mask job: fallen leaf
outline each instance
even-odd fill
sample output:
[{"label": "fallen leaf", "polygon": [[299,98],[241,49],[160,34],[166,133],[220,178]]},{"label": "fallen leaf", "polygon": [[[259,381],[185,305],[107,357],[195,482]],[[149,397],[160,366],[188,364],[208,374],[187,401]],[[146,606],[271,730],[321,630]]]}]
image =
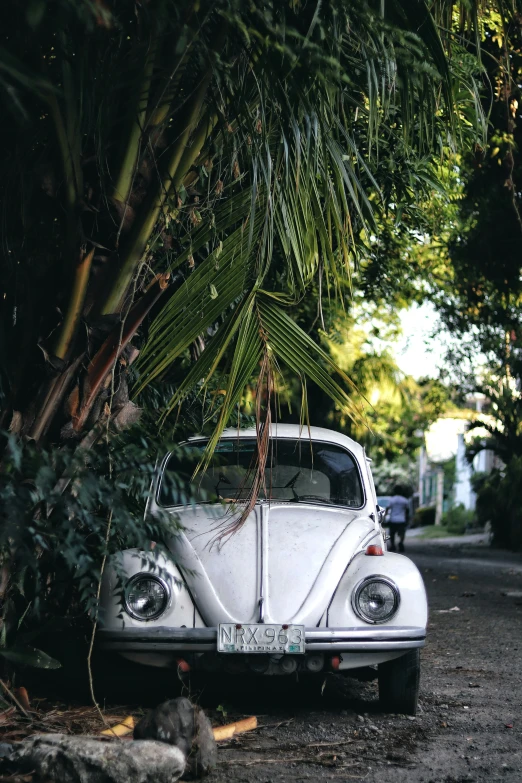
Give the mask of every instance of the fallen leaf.
[{"label": "fallen leaf", "polygon": [[116,736],[120,737],[128,734],[133,731],[134,727],[134,718],[131,716],[127,716],[122,722],[100,732],[102,735],[111,736]]},{"label": "fallen leaf", "polygon": [[448,579],[453,580],[457,580],[460,578],[456,575],[450,575],[449,574]]},{"label": "fallen leaf", "polygon": [[225,739],[229,739],[237,734],[249,731],[257,728],[258,724],[256,715],[248,718],[218,727],[212,729],[215,741],[219,741]]},{"label": "fallen leaf", "polygon": [[30,704],[28,694],[26,688],[22,686],[23,687],[15,688],[14,691],[15,695],[22,706],[26,710],[30,710]]},{"label": "fallen leaf", "polygon": [[460,608],[455,606],[449,609],[445,609],[437,610],[438,613],[444,613],[455,612],[460,611]]}]

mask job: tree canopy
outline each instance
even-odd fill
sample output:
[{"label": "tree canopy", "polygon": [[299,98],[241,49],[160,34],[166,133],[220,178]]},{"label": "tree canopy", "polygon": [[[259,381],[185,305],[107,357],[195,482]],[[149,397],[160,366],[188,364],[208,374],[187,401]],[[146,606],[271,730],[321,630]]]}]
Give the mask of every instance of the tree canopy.
[{"label": "tree canopy", "polygon": [[353,270],[382,219],[397,226],[414,216],[435,185],[434,154],[441,155],[477,124],[475,85],[478,63],[454,38],[448,7],[409,1],[378,4],[337,0],[316,4],[170,1],[104,3],[4,2],[0,59],[0,85],[11,120],[2,126],[3,170],[3,420],[35,440],[78,436],[101,418],[112,387],[120,392],[116,402],[132,420],[127,369],[140,349],[132,380],[133,395],[176,372],[176,364],[192,350],[192,366],[177,382],[165,414],[210,381],[219,391],[218,433],[231,416],[253,376],[265,398],[280,370],[314,381],[356,420],[361,414],[350,379],[291,317],[292,308],[303,296],[342,297],[350,287]]},{"label": "tree canopy", "polygon": [[[484,74],[493,61],[478,58],[483,25],[476,4],[415,0],[326,0],[322,2],[215,0],[5,0],[0,6],[0,88],[4,121],[0,127],[1,219],[0,424],[3,439],[2,512],[0,564],[7,569],[5,642],[9,645],[44,595],[48,615],[63,613],[63,584],[76,588],[67,605],[95,610],[100,564],[126,540],[141,546],[165,536],[164,519],[133,524],[154,464],[157,426],[212,433],[207,458],[224,426],[248,416],[259,424],[260,446],[279,399],[293,402],[293,416],[320,424],[321,415],[369,443],[367,423],[381,436],[380,454],[390,457],[415,447],[423,417],[443,404],[441,388],[433,382],[411,384],[367,333],[358,332],[357,309],[366,304],[372,316],[392,327],[399,307],[426,294],[426,274],[441,273],[440,255],[426,239],[442,208],[456,158],[478,142],[484,150],[484,118],[488,113]],[[493,50],[500,30],[497,6],[487,6],[486,37]],[[510,142],[500,152],[503,172],[516,147]],[[516,192],[497,183],[496,194],[514,199]],[[190,501],[190,487],[177,485],[180,501]]]}]

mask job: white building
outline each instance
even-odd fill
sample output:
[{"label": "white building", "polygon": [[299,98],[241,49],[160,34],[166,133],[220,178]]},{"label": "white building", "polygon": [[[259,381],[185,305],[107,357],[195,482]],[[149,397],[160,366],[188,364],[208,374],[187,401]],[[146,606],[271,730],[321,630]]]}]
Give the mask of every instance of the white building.
[{"label": "white building", "polygon": [[[472,438],[489,436],[485,430],[475,428],[470,432],[468,431],[469,415],[461,418],[451,417],[440,418],[432,424],[425,434],[425,445],[421,450],[419,457],[419,506],[436,506],[436,523],[440,523],[443,512],[455,505],[461,504],[467,509],[475,509],[476,496],[472,489],[471,478],[474,472],[490,472],[492,468],[501,465],[491,450],[484,450],[475,456],[472,465],[468,462],[465,455],[466,445]],[[448,492],[445,493],[443,464],[447,462],[455,456],[455,471],[453,491],[450,496]],[[477,408],[480,413],[479,404],[482,400],[477,400]]]}]

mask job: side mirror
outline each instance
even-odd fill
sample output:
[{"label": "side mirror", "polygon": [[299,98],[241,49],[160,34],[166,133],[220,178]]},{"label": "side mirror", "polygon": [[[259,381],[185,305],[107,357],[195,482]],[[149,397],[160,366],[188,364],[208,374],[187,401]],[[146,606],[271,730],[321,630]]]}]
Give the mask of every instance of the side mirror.
[{"label": "side mirror", "polygon": [[381,508],[377,503],[376,508],[379,523],[382,525],[384,524],[386,514],[386,510],[383,508]]}]

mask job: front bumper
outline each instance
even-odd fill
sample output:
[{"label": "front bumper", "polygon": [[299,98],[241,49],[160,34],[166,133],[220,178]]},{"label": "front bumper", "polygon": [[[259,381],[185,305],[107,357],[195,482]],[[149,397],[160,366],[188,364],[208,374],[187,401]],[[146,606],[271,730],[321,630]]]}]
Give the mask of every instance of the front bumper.
[{"label": "front bumper", "polygon": [[[425,646],[426,632],[425,628],[413,627],[394,627],[373,626],[369,627],[337,628],[305,628],[305,653],[328,652],[333,654],[343,652],[380,652],[408,650]],[[117,630],[100,630],[97,634],[98,647],[102,649],[123,652],[217,652],[217,627],[193,628],[146,627]]]}]

